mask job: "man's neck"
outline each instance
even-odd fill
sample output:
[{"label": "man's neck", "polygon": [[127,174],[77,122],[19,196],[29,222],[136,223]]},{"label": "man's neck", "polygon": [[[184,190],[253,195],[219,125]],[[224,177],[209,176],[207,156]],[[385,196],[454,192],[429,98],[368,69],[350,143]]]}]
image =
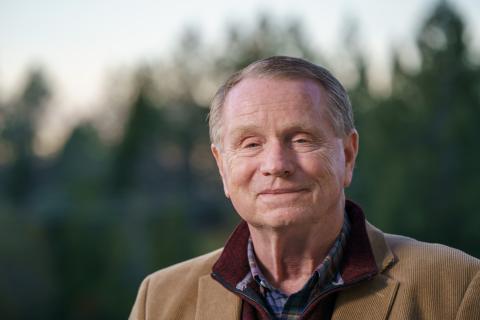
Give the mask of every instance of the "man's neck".
[{"label": "man's neck", "polygon": [[249,227],[257,261],[263,273],[270,283],[277,288],[288,294],[294,293],[300,290],[325,257],[341,231],[344,217],[343,212],[329,215],[329,221],[320,221],[308,225],[296,226],[290,226],[280,229],[267,229],[250,226]]}]

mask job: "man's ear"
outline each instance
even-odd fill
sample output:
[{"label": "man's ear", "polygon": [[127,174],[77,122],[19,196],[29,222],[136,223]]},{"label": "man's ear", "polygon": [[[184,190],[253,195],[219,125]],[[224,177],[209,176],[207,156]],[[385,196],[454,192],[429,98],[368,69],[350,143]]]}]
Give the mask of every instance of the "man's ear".
[{"label": "man's ear", "polygon": [[211,150],[216,162],[222,181],[225,195],[228,199],[230,197],[229,194],[227,185],[224,172],[223,161],[223,156],[221,152],[218,147],[214,144],[211,144]]},{"label": "man's ear", "polygon": [[348,187],[352,181],[354,166],[355,168],[355,163],[358,152],[359,144],[359,136],[357,130],[353,129],[350,134],[343,138],[344,155],[345,161],[344,187]]}]

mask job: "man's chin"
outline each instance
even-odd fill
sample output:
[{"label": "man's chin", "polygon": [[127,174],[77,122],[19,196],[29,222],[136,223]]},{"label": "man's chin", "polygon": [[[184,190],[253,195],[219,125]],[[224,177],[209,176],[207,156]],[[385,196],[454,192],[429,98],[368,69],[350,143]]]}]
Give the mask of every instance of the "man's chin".
[{"label": "man's chin", "polygon": [[315,219],[310,212],[307,212],[298,208],[290,208],[288,209],[283,209],[269,210],[256,217],[250,221],[247,220],[247,223],[257,228],[266,229],[279,229],[290,228],[294,226],[299,226],[303,225],[312,224]]}]

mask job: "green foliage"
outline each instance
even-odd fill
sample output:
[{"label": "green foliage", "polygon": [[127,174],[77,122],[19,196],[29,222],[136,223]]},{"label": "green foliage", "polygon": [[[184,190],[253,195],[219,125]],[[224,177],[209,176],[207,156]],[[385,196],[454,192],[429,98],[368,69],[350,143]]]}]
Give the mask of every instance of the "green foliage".
[{"label": "green foliage", "polygon": [[[0,128],[0,271],[0,308],[7,319],[124,319],[131,308],[139,283],[144,276],[158,269],[221,246],[238,218],[224,197],[215,165],[209,153],[209,141],[206,120],[209,100],[215,89],[226,76],[254,60],[276,54],[300,56],[319,63],[325,60],[310,45],[299,22],[282,24],[263,16],[250,30],[234,24],[228,28],[225,42],[212,48],[205,46],[195,31],[187,30],[170,61],[140,69],[133,77],[134,87],[121,140],[113,146],[102,142],[94,126],[86,123],[75,129],[61,151],[52,159],[39,158],[32,152],[37,125],[36,120],[48,101],[50,91],[41,71],[34,71],[18,98],[1,107],[1,115],[5,120]],[[478,226],[480,221],[475,212],[477,185],[480,179],[477,122],[480,117],[479,68],[467,59],[469,49],[461,17],[443,1],[426,21],[418,36],[418,46],[422,63],[417,72],[407,72],[394,54],[391,94],[387,98],[370,95],[362,53],[353,33],[348,35],[346,46],[356,70],[357,84],[350,93],[362,142],[353,185],[348,191],[350,197],[363,206],[369,219],[386,231],[410,235],[423,240],[446,243],[480,257]]]},{"label": "green foliage", "polygon": [[422,60],[421,68],[414,74],[408,74],[397,60],[394,64],[392,93],[388,98],[374,102],[375,106],[359,116],[362,146],[357,172],[360,176],[352,190],[365,205],[370,218],[385,229],[395,232],[406,234],[428,241],[440,242],[463,249],[472,254],[480,256],[478,247],[479,239],[471,227],[479,221],[475,213],[476,189],[475,185],[480,179],[478,167],[480,156],[477,146],[476,122],[480,117],[480,101],[478,93],[479,68],[468,62],[463,23],[458,15],[447,3],[441,3],[426,22],[417,38]]}]

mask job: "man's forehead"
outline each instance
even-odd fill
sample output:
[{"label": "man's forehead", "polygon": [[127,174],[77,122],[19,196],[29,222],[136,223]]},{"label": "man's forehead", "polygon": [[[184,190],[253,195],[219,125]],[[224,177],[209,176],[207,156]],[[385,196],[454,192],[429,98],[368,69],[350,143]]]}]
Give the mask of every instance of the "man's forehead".
[{"label": "man's forehead", "polygon": [[225,103],[224,108],[223,121],[225,132],[231,137],[242,136],[247,133],[259,133],[264,132],[267,126],[271,129],[279,130],[283,132],[300,131],[315,131],[320,130],[318,127],[327,113],[323,97],[323,92],[320,92],[316,84],[299,80],[270,80],[264,81],[256,79],[248,79],[244,84],[240,84]]},{"label": "man's forehead", "polygon": [[326,94],[324,89],[315,81],[310,79],[300,78],[288,79],[290,78],[264,77],[249,77],[244,79],[234,86],[228,93],[225,99],[224,108],[224,112],[233,112],[237,115],[243,114],[248,115],[254,112],[258,112],[263,109],[276,108],[287,108],[301,101],[309,105],[322,105],[326,100]]}]

